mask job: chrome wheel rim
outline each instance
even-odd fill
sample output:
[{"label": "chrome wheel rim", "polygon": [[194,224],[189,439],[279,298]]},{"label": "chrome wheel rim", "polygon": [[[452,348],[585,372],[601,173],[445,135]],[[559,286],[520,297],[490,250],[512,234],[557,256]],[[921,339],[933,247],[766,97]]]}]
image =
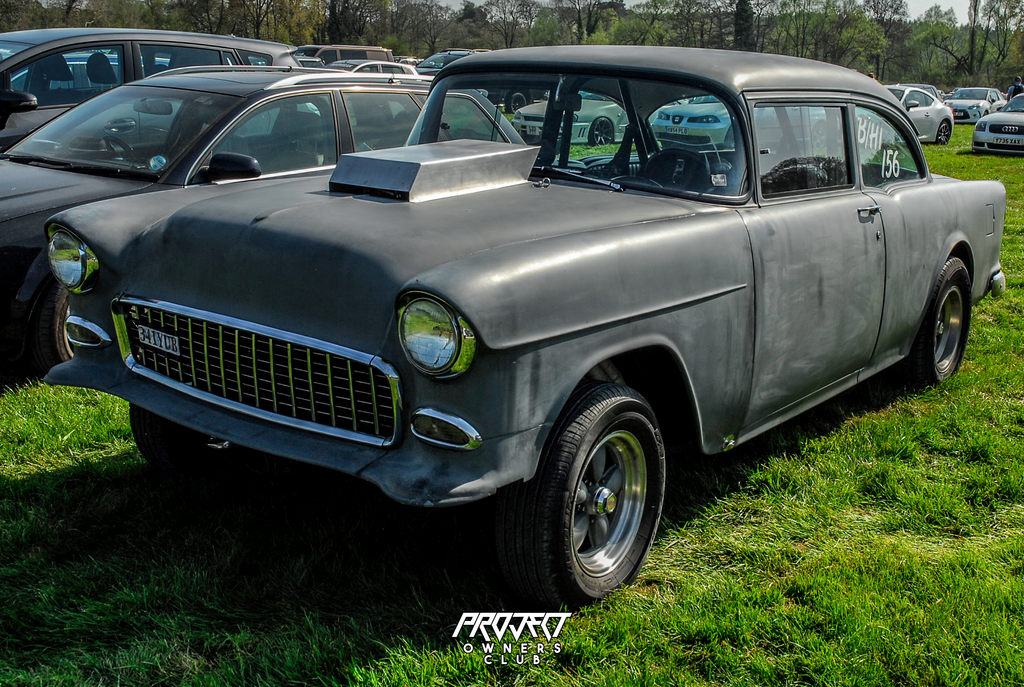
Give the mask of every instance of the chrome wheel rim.
[{"label": "chrome wheel rim", "polygon": [[523,107],[527,105],[526,96],[521,93],[517,92],[512,94],[511,101],[511,106],[513,111],[517,111]]},{"label": "chrome wheel rim", "polygon": [[599,118],[592,123],[594,130],[593,140],[595,145],[604,145],[612,143],[612,124],[610,120],[603,118]]},{"label": "chrome wheel rim", "polygon": [[939,144],[944,145],[948,143],[950,136],[950,128],[947,122],[943,122],[940,126],[938,132],[937,140]]},{"label": "chrome wheel rim", "polygon": [[954,286],[947,292],[939,309],[935,324],[935,330],[934,359],[937,371],[941,374],[946,374],[953,366],[958,354],[963,323],[964,308],[962,295],[958,287]]},{"label": "chrome wheel rim", "polygon": [[631,432],[620,430],[603,437],[589,453],[574,487],[575,500],[571,538],[574,554],[579,565],[590,574],[596,576],[608,573],[624,560],[632,546],[640,527],[646,495],[647,479],[645,453],[639,440]]}]

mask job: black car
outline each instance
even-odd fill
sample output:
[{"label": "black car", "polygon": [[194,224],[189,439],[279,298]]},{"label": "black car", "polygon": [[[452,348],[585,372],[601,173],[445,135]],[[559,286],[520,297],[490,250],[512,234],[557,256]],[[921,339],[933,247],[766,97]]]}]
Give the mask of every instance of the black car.
[{"label": "black car", "polygon": [[72,355],[63,330],[67,307],[67,293],[52,278],[47,267],[43,221],[54,212],[88,202],[120,196],[248,178],[330,172],[341,153],[403,145],[418,115],[431,79],[283,68],[243,67],[193,67],[170,72],[103,93],[50,122],[0,156],[0,303],[0,358],[16,359],[28,348],[34,366],[43,371]]},{"label": "black car", "polygon": [[86,28],[62,28],[19,31],[0,34],[0,64],[3,92],[0,96],[0,126],[4,104],[9,112],[26,106],[26,99],[11,92],[27,92],[35,96],[37,107],[26,111],[16,111],[0,129],[0,150],[5,149],[34,129],[71,107],[105,90],[173,68],[211,64],[300,66],[293,55],[296,48],[283,44],[217,35],[130,29]]},{"label": "black car", "polygon": [[484,49],[451,49],[439,52],[425,59],[417,65],[417,70],[420,74],[431,75],[436,75],[442,68],[451,63],[469,55],[488,51]]}]

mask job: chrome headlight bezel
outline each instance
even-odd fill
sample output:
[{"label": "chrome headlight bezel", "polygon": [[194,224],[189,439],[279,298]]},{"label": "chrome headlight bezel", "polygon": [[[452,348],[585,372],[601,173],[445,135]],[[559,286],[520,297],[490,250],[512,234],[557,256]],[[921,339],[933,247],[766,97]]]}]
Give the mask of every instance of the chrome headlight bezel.
[{"label": "chrome headlight bezel", "polygon": [[[86,293],[93,288],[98,277],[99,263],[97,256],[74,231],[64,226],[54,223],[46,227],[47,241],[47,257],[51,272],[57,280],[71,292],[77,294]],[[78,246],[78,256],[79,274],[77,279],[70,283],[63,280],[58,272],[54,267],[53,246],[54,236],[59,233],[65,235]]]},{"label": "chrome headlight bezel", "polygon": [[[418,370],[426,375],[440,379],[447,379],[461,375],[469,368],[475,356],[476,348],[476,337],[475,332],[463,316],[443,300],[431,294],[420,292],[412,292],[403,295],[397,312],[398,324],[398,338],[407,360]],[[446,315],[455,334],[456,343],[454,353],[444,365],[437,367],[426,366],[412,354],[406,342],[405,331],[405,315],[411,305],[421,300],[427,301],[440,308]]]}]

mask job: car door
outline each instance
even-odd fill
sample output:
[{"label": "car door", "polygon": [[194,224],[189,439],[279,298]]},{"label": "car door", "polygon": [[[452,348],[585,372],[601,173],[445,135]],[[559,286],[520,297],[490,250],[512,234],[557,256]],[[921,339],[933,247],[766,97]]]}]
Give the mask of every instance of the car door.
[{"label": "car door", "polygon": [[30,92],[37,97],[38,107],[32,111],[13,114],[0,134],[0,150],[5,149],[32,131],[70,108],[99,93],[131,80],[132,72],[126,65],[126,47],[124,43],[111,42],[68,46],[41,55],[10,69],[8,75],[11,89]]},{"label": "car door", "polygon": [[934,116],[934,99],[923,90],[909,89],[903,99],[908,112],[918,131],[920,140],[934,140],[940,119]]},{"label": "car door", "polygon": [[842,102],[802,103],[763,101],[753,107],[760,208],[741,211],[748,228],[754,259],[756,304],[757,308],[754,371],[746,426],[763,424],[776,414],[790,411],[826,388],[855,382],[857,372],[867,364],[875,347],[882,310],[884,279],[884,246],[882,226],[872,208],[873,203],[855,185],[849,108]]}]

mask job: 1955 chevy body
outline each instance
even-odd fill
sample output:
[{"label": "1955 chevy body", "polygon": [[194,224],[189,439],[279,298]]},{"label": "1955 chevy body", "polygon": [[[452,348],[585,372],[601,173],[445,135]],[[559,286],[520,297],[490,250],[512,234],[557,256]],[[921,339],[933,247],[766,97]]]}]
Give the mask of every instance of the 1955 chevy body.
[{"label": "1955 chevy body", "polygon": [[[322,178],[214,186],[96,203],[56,215],[47,225],[53,271],[72,292],[68,333],[79,348],[73,360],[50,371],[48,382],[98,388],[131,401],[132,429],[144,457],[167,470],[201,469],[211,438],[329,467],[370,480],[398,502],[452,506],[498,493],[496,538],[501,564],[513,589],[537,604],[579,606],[634,579],[656,533],[665,486],[665,444],[710,454],[729,449],[903,359],[915,384],[939,383],[958,368],[966,346],[972,303],[1006,288],[999,261],[1006,193],[998,182],[963,182],[931,175],[907,115],[880,84],[843,68],[793,58],[673,48],[568,47],[499,51],[467,57],[441,72],[407,147],[342,156],[329,184]],[[583,104],[582,94],[615,102],[629,123],[620,140],[582,143],[569,133]],[[491,93],[534,93],[545,116],[513,126]]]}]

